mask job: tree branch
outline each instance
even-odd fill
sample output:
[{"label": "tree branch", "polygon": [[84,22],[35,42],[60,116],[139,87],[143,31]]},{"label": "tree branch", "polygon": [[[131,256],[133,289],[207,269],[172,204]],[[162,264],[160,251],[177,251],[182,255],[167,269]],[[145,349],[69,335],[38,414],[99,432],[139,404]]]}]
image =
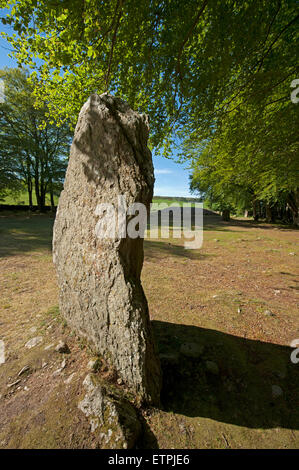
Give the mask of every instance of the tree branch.
[{"label": "tree branch", "polygon": [[192,34],[194,29],[198,23],[200,18],[202,15],[207,5],[208,1],[209,0],[204,0],[204,1],[194,20],[185,37],[180,47],[178,54],[176,67],[176,71],[178,74],[180,78],[181,81],[182,79],[181,66],[181,59],[183,52],[184,48],[186,45]]},{"label": "tree branch", "polygon": [[122,9],[124,1],[123,0],[119,0],[118,3],[116,11],[117,11],[118,7],[120,8],[117,18],[112,39],[111,49],[110,50],[108,68],[106,76],[105,91],[108,91],[110,73],[111,71],[111,66],[113,57],[113,53],[116,40],[117,32],[122,14]]}]

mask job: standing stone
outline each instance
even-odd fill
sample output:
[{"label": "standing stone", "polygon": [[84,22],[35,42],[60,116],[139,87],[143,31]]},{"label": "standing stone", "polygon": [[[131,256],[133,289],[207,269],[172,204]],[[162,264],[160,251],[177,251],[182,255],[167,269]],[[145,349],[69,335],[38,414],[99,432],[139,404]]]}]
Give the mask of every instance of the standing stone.
[{"label": "standing stone", "polygon": [[136,394],[141,401],[158,405],[161,385],[161,376],[159,360],[155,348],[149,318],[147,301],[140,280],[140,276],[143,263],[143,238],[123,238],[117,234],[111,238],[98,238],[96,228],[104,219],[107,226],[113,227],[114,215],[98,209],[100,204],[107,203],[118,207],[119,195],[123,196],[127,206],[137,202],[145,205],[148,211],[152,200],[154,179],[151,153],[147,146],[149,129],[147,116],[133,111],[126,102],[107,94],[98,95],[93,94],[82,107],[75,131],[64,187],[60,197],[54,228],[53,257],[57,270],[60,293],[60,309],[70,326],[92,343],[96,352],[102,355],[114,368],[120,377]]}]

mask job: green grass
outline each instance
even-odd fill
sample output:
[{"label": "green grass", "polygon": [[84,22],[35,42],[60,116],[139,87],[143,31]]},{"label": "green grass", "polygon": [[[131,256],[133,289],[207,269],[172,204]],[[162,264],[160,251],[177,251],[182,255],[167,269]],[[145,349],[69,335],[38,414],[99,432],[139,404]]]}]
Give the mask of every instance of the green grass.
[{"label": "green grass", "polygon": [[[29,205],[29,199],[27,191],[23,191],[14,194],[10,194],[2,198],[0,201],[1,204],[12,205]],[[48,193],[46,196],[46,205],[50,205],[50,196]],[[33,191],[33,204],[37,206],[37,202],[35,193]],[[58,196],[54,196],[54,201],[56,206],[58,202]]]},{"label": "green grass", "polygon": [[[29,205],[29,199],[27,191],[23,191],[14,194],[10,194],[4,197],[0,201],[1,204],[14,205]],[[162,203],[170,205],[177,204],[181,205],[189,203],[197,201],[193,201],[191,197],[190,200],[180,200],[175,198],[161,197],[153,197],[153,203],[160,204]],[[36,195],[33,191],[33,205],[37,205]],[[51,195],[47,194],[46,199],[46,205],[50,205],[50,196]],[[59,204],[58,203],[59,197],[55,195],[54,198],[55,205]]]},{"label": "green grass", "polygon": [[176,199],[174,196],[174,198],[170,197],[158,197],[154,196],[152,202],[158,204],[162,204],[162,203],[170,205],[177,204],[178,204],[181,206],[183,206],[183,204],[188,204],[198,202],[192,198],[184,200],[180,200],[180,198]]}]

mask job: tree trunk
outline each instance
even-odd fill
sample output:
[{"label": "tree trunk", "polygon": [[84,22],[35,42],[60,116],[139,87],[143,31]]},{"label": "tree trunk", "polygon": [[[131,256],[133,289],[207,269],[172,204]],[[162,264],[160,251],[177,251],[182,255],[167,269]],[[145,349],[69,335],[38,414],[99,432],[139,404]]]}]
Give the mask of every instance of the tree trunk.
[{"label": "tree trunk", "polygon": [[40,193],[40,209],[43,213],[45,211],[45,207],[46,203],[45,205],[46,191],[44,185],[41,184]]},{"label": "tree trunk", "polygon": [[299,225],[299,190],[298,190],[295,192],[290,193],[289,197],[288,198],[288,205],[292,213],[293,220],[293,224],[297,226]]},{"label": "tree trunk", "polygon": [[266,222],[270,223],[274,222],[273,212],[271,206],[268,204],[266,204]]},{"label": "tree trunk", "polygon": [[32,199],[33,189],[32,180],[30,168],[30,161],[28,156],[27,155],[26,168],[26,176],[27,188],[28,194],[29,204],[30,210],[33,206],[33,197]]},{"label": "tree trunk", "polygon": [[30,210],[33,206],[33,187],[31,177],[28,176],[27,181],[27,190],[28,194],[29,204]]},{"label": "tree trunk", "polygon": [[36,159],[35,163],[34,174],[34,184],[36,197],[38,208],[41,212],[42,208],[42,205],[40,192],[39,179],[39,163],[37,159]]},{"label": "tree trunk", "polygon": [[253,207],[253,218],[255,221],[259,221],[258,220],[260,216],[260,212],[258,202],[255,198],[252,203]]},{"label": "tree trunk", "polygon": [[229,221],[230,219],[230,210],[228,209],[224,209],[222,212],[222,220],[225,221]]},{"label": "tree trunk", "polygon": [[53,189],[53,183],[51,179],[50,181],[50,193],[51,207],[51,211],[54,212],[55,210],[54,196]]},{"label": "tree trunk", "polygon": [[40,191],[38,179],[35,176],[35,190],[36,198],[39,211],[40,209],[41,211],[42,206],[41,201]]},{"label": "tree trunk", "polygon": [[44,184],[42,180],[41,181],[35,180],[35,189],[38,207],[39,211],[44,212],[45,210],[45,203],[46,189]]},{"label": "tree trunk", "polygon": [[35,169],[34,174],[35,172],[35,190],[37,202],[38,207],[39,211],[44,212],[45,210],[46,185],[44,182],[43,166],[40,160],[36,159]]},{"label": "tree trunk", "polygon": [[28,185],[28,190],[29,204],[30,210],[33,206],[33,201],[32,192],[33,194],[32,187],[32,183],[30,187]]}]

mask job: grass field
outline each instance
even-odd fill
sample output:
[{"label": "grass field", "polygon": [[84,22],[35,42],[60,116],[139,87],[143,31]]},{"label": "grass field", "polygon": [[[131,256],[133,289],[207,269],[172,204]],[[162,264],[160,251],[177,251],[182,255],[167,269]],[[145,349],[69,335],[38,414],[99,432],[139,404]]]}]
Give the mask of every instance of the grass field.
[{"label": "grass field", "polygon": [[[1,204],[16,205],[29,205],[28,193],[25,191],[17,194],[9,195],[3,198],[0,202]],[[188,202],[184,201],[176,200],[165,197],[153,197],[153,203],[162,204],[160,203],[172,204],[176,203],[182,206],[184,202],[185,204]],[[46,205],[50,205],[50,196],[49,193],[46,197]],[[36,197],[33,191],[33,205],[37,205]],[[59,197],[54,196],[55,205],[59,204],[58,203]]]},{"label": "grass field", "polygon": [[188,204],[197,202],[199,202],[193,199],[195,198],[190,198],[189,201],[186,197],[186,200],[181,200],[179,199],[155,196],[153,198],[153,203],[155,203],[160,204],[165,203],[169,205],[174,204],[174,203],[179,205],[182,206],[184,205],[182,204]]},{"label": "grass field", "polygon": [[[0,204],[11,205],[29,205],[29,201],[28,194],[26,191],[18,193],[12,194],[11,194],[1,199]],[[50,196],[48,193],[46,196],[46,205],[50,205]],[[36,199],[35,192],[33,192],[33,205],[37,205],[37,201]],[[54,199],[55,205],[57,205],[59,197],[55,196],[54,195]]]},{"label": "grass field", "polygon": [[[146,430],[142,447],[176,448],[299,448],[299,425],[298,406],[299,364],[292,364],[290,342],[298,337],[298,231],[266,224],[255,224],[250,221],[236,220],[226,223],[214,214],[204,219],[204,242],[201,250],[185,250],[180,239],[145,240],[145,259],[142,278],[162,362],[163,374],[162,406],[144,411]],[[87,345],[69,330],[58,310],[58,293],[51,253],[53,215],[13,215],[0,215],[0,267],[1,298],[0,337],[5,343],[6,362],[0,365],[0,448],[82,448],[97,447],[97,440],[90,430],[88,421],[77,406],[83,391],[82,382],[87,373],[87,364],[92,354]],[[66,340],[71,350],[63,371],[57,374],[62,358],[53,348],[61,338]],[[186,357],[183,352],[185,342],[200,346],[201,352],[198,358]],[[40,344],[30,349],[25,348],[25,342],[34,337],[40,337]],[[19,371],[28,364],[29,370],[18,377]]]}]

